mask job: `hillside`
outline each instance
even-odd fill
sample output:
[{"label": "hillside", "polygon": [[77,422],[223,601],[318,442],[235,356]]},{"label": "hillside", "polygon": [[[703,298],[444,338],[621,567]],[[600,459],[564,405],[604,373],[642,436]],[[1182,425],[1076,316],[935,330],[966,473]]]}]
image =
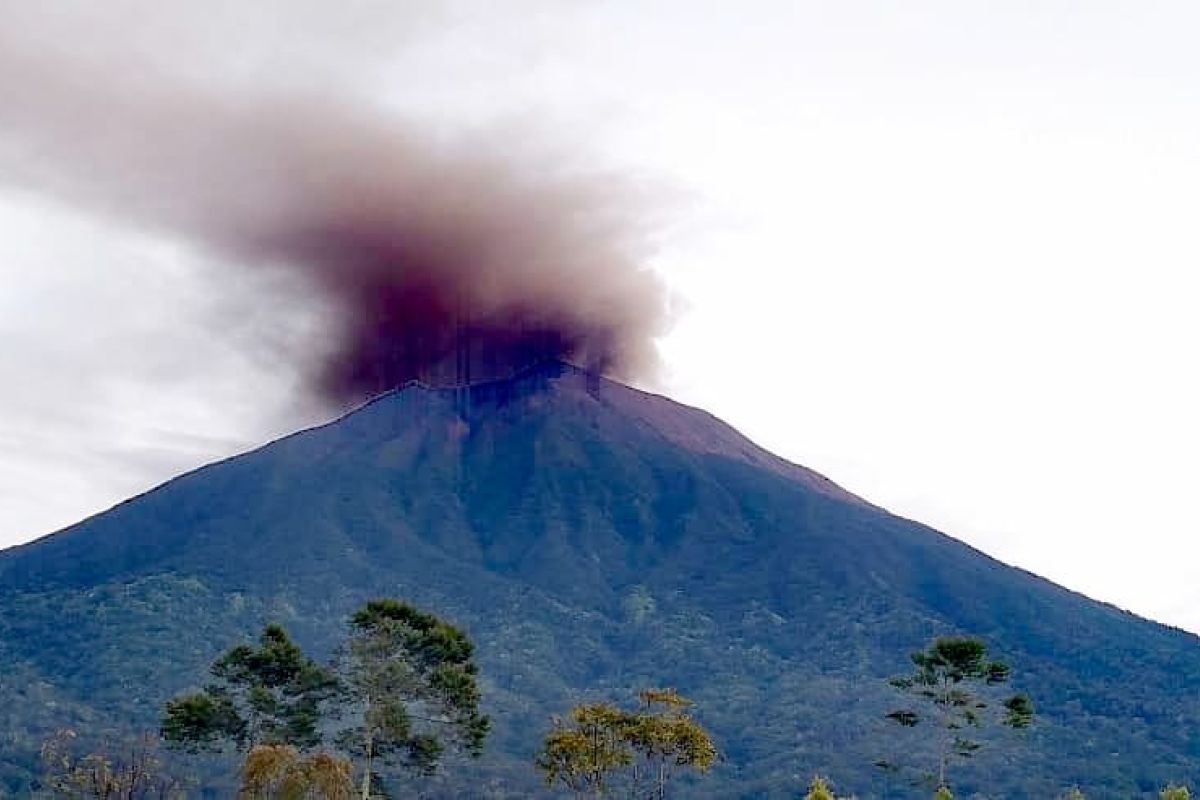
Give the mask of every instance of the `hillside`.
[{"label": "hillside", "polygon": [[1015,685],[1032,693],[1041,715],[1033,731],[984,753],[956,782],[964,789],[987,786],[999,797],[1050,797],[1076,783],[1093,798],[1146,796],[1167,781],[1200,777],[1200,640],[1065,590],[921,525],[891,515],[813,473],[760,450],[711,415],[556,364],[466,391],[407,386],[328,424],[196,471],[61,532],[0,555],[0,779],[19,794],[41,736],[65,724],[92,731],[153,725],[163,700],[204,680],[205,666],[225,647],[271,620],[283,622],[307,648],[328,654],[350,609],[368,597],[387,594],[409,598],[463,624],[478,644],[488,710],[497,721],[489,755],[468,779],[497,796],[524,796],[537,787],[529,760],[549,717],[584,695],[625,699],[639,685],[672,685],[693,698],[724,753],[724,763],[689,796],[795,797],[807,777],[820,770],[860,796],[908,797],[902,784],[887,786],[871,762],[922,745],[887,727],[880,717],[894,699],[883,678],[906,669],[906,655],[936,634],[959,631],[981,635],[1015,667]]}]

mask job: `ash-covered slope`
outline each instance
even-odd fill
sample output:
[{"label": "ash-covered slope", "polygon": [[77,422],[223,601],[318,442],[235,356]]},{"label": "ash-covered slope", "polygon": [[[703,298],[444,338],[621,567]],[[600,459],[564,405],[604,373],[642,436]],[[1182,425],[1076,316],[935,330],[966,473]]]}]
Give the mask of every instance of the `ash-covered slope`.
[{"label": "ash-covered slope", "polygon": [[882,679],[905,668],[906,653],[940,632],[963,631],[986,636],[1038,702],[1041,721],[1023,739],[992,748],[961,775],[960,788],[990,786],[1002,796],[1050,796],[1075,783],[1095,797],[1147,796],[1156,785],[1199,775],[1200,643],[1194,636],[1148,622],[1001,564],[946,536],[873,507],[814,473],[770,456],[709,415],[557,364],[467,391],[408,386],[331,423],[192,473],[58,534],[0,554],[0,756],[12,791],[28,775],[30,755],[48,729],[152,726],[163,699],[202,681],[206,664],[232,641],[275,619],[320,653],[333,647],[347,611],[370,595],[401,595],[463,622],[478,644],[489,708],[498,726],[484,765],[448,776],[448,791],[470,796],[526,795],[538,787],[529,760],[550,715],[583,695],[623,698],[641,685],[673,685],[694,698],[724,751],[726,762],[688,795],[793,797],[814,770],[832,775],[863,798],[887,789],[871,762],[920,747],[881,722],[892,698]]}]

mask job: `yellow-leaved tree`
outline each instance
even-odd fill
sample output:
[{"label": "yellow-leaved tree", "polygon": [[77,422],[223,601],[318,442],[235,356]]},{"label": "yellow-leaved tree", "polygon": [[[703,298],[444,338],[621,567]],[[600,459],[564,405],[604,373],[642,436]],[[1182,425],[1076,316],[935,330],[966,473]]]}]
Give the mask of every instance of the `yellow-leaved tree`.
[{"label": "yellow-leaved tree", "polygon": [[571,709],[566,720],[556,720],[554,727],[545,737],[535,761],[549,785],[560,785],[579,796],[602,796],[622,787],[628,789],[632,796],[663,800],[678,769],[682,768],[705,772],[716,763],[718,752],[709,734],[688,712],[693,703],[672,689],[644,689],[638,692],[640,706],[630,712],[608,703],[580,704]]},{"label": "yellow-leaved tree", "polygon": [[350,800],[354,793],[350,761],[325,752],[302,757],[295,748],[287,745],[259,745],[252,748],[245,759],[242,770],[242,783],[239,797],[243,800]]},{"label": "yellow-leaved tree", "polygon": [[813,778],[809,786],[808,792],[805,796],[805,800],[836,800],[835,796],[829,787],[826,779],[818,775]]}]

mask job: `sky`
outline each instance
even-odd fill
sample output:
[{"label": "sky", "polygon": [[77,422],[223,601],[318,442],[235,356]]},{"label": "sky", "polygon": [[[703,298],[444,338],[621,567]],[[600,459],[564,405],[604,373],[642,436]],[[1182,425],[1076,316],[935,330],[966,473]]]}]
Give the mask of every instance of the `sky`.
[{"label": "sky", "polygon": [[[19,49],[71,52],[75,64],[122,65],[123,74],[178,77],[218,93],[322,91],[372,106],[433,137],[470,138],[502,151],[562,154],[638,185],[658,199],[646,265],[670,290],[672,326],[657,342],[662,367],[640,384],[718,415],[766,447],[897,513],[926,523],[1009,563],[1145,616],[1200,632],[1200,510],[1190,497],[1200,480],[1200,384],[1193,354],[1200,330],[1195,277],[1200,261],[1200,51],[1193,45],[1200,7],[1190,2],[926,2],[606,2],[314,2],[206,3],[201,16],[184,4],[128,0],[31,4],[1,0],[0,62]],[[304,375],[280,348],[253,347],[248,332],[266,326],[299,348],[319,346],[320,314],[263,300],[262,276],[169,231],[140,224],[24,175],[0,113],[0,546],[17,544],[68,525],[193,467],[232,455],[330,415],[301,390]],[[108,74],[100,68],[81,73],[102,108]],[[102,138],[103,125],[80,121],[79,139]]]}]

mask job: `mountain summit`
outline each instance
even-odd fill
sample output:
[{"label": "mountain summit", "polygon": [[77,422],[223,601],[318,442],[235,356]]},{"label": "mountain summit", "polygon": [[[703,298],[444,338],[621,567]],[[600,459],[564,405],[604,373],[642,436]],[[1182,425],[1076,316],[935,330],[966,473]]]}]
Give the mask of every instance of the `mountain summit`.
[{"label": "mountain summit", "polygon": [[813,772],[828,774],[861,797],[907,795],[872,763],[922,746],[881,720],[896,701],[884,679],[907,668],[907,655],[935,635],[960,632],[983,636],[1038,704],[1038,723],[1020,739],[987,749],[957,780],[963,789],[987,787],[1003,796],[1054,796],[1075,783],[1096,798],[1146,796],[1159,785],[1200,775],[1200,741],[1191,722],[1200,718],[1200,640],[1059,588],[921,525],[892,516],[813,472],[767,453],[709,414],[553,362],[499,382],[441,390],[411,383],[334,421],[193,472],[61,532],[0,553],[0,787],[19,794],[29,781],[40,739],[59,726],[91,731],[153,727],[164,699],[203,682],[207,664],[224,648],[270,621],[281,622],[318,655],[331,651],[347,612],[370,596],[399,595],[462,623],[478,645],[487,709],[497,724],[483,765],[446,776],[446,791],[471,796],[527,796],[538,789],[530,759],[551,716],[584,696],[627,699],[638,686],[672,685],[692,698],[725,759],[689,796],[795,797]]}]

